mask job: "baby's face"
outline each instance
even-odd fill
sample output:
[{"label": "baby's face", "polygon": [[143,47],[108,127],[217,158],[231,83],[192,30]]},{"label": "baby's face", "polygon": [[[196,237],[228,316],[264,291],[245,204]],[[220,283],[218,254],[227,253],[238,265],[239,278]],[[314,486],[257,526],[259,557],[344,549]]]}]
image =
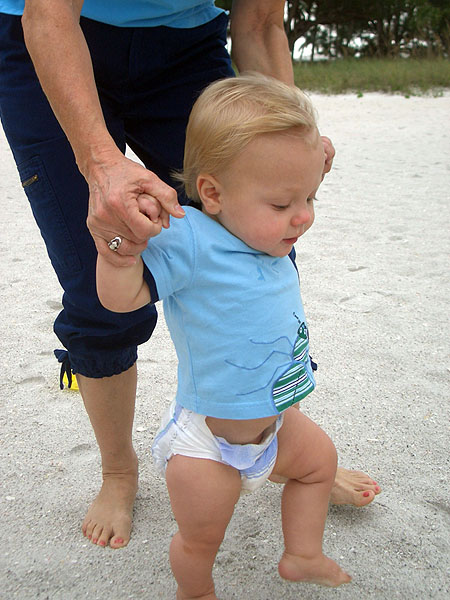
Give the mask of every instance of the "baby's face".
[{"label": "baby's face", "polygon": [[224,227],[251,247],[273,256],[281,257],[289,254],[294,244],[311,226],[314,220],[314,210],[313,201],[317,190],[321,182],[325,159],[323,145],[316,129],[304,140],[296,133],[270,134],[263,134],[254,139],[218,178],[221,187],[220,200],[220,211],[214,216]]}]

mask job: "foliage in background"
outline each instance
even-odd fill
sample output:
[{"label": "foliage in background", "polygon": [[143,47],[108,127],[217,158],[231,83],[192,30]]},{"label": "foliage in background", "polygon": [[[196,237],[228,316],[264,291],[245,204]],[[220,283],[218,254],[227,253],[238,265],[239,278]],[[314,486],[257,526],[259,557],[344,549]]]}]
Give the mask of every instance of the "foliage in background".
[{"label": "foliage in background", "polygon": [[288,0],[287,5],[287,15],[285,25],[291,51],[298,38],[304,37],[302,46],[311,48],[311,61],[319,55],[326,58],[349,57],[399,57],[429,57],[433,56],[448,57],[450,48],[450,0]]},{"label": "foliage in background", "polygon": [[234,0],[215,0],[215,5],[219,7],[220,8],[230,11],[232,6],[232,1]]},{"label": "foliage in background", "polygon": [[[296,83],[300,88],[327,93],[342,93],[350,91],[360,94],[372,91],[380,91],[407,95],[430,93],[440,95],[443,89],[450,87],[450,63],[449,59],[450,29],[450,0],[287,0],[285,26],[291,50],[298,39],[302,38],[303,49],[308,46],[310,60],[294,63]],[[232,0],[216,0],[217,5],[227,10],[231,10]]]}]

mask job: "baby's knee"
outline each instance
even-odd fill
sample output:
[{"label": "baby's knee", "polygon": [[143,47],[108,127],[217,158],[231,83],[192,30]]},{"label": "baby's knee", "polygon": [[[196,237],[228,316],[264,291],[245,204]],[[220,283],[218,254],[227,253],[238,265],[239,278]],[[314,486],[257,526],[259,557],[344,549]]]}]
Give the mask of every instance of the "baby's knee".
[{"label": "baby's knee", "polygon": [[338,457],[336,448],[333,442],[329,436],[325,432],[322,439],[322,448],[320,452],[322,462],[322,466],[321,471],[323,472],[324,478],[334,480],[337,468]]},{"label": "baby's knee", "polygon": [[318,434],[311,452],[314,452],[312,459],[311,470],[306,477],[302,479],[302,482],[307,483],[317,483],[329,481],[329,482],[334,481],[337,468],[337,452],[333,442],[327,434],[322,430],[318,428]]},{"label": "baby's knee", "polygon": [[184,535],[179,531],[179,542],[183,547],[185,552],[189,554],[202,555],[209,555],[212,553],[217,552],[224,538],[224,531],[211,526],[212,527],[205,527],[198,529],[195,535],[190,536]]}]

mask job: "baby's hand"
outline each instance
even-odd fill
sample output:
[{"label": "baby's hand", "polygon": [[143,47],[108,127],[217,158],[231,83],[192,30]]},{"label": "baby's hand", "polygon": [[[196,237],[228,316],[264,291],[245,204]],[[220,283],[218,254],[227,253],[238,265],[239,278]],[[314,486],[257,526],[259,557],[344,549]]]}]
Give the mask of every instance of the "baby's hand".
[{"label": "baby's hand", "polygon": [[162,207],[157,199],[147,194],[144,193],[139,195],[137,199],[139,210],[140,212],[149,218],[153,225],[150,237],[154,237],[159,234],[163,226],[167,228],[168,227],[169,217],[167,212]]}]

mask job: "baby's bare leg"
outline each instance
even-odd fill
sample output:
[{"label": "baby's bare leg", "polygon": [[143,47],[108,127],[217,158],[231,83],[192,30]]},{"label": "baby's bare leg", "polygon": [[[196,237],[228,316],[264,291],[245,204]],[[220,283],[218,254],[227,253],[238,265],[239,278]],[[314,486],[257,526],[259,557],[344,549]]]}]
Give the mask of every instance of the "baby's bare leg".
[{"label": "baby's bare leg", "polygon": [[178,584],[177,600],[216,600],[212,571],[215,557],[220,545],[240,494],[241,484],[240,474],[233,468],[211,460],[194,458],[176,455],[167,463],[166,480],[173,512],[179,528],[171,543],[170,554],[171,567]]},{"label": "baby's bare leg", "polygon": [[283,493],[282,504],[282,521],[285,544],[285,551],[279,565],[279,572],[282,577],[289,580],[315,583],[334,587],[348,582],[352,579],[337,564],[322,553],[322,540],[330,494],[336,471],[337,456],[333,443],[319,427],[296,409],[288,409],[285,414],[284,423],[278,434],[278,455],[273,475],[288,477]]},{"label": "baby's bare leg", "polygon": [[[375,496],[381,493],[381,486],[368,475],[361,471],[347,469],[342,467],[338,467],[336,473],[335,480],[331,492],[330,499],[330,503],[334,505],[351,505],[357,507],[363,507],[368,505],[374,500]],[[275,483],[286,484],[286,478],[280,477],[272,479]],[[294,408],[299,408],[297,403]]]}]

